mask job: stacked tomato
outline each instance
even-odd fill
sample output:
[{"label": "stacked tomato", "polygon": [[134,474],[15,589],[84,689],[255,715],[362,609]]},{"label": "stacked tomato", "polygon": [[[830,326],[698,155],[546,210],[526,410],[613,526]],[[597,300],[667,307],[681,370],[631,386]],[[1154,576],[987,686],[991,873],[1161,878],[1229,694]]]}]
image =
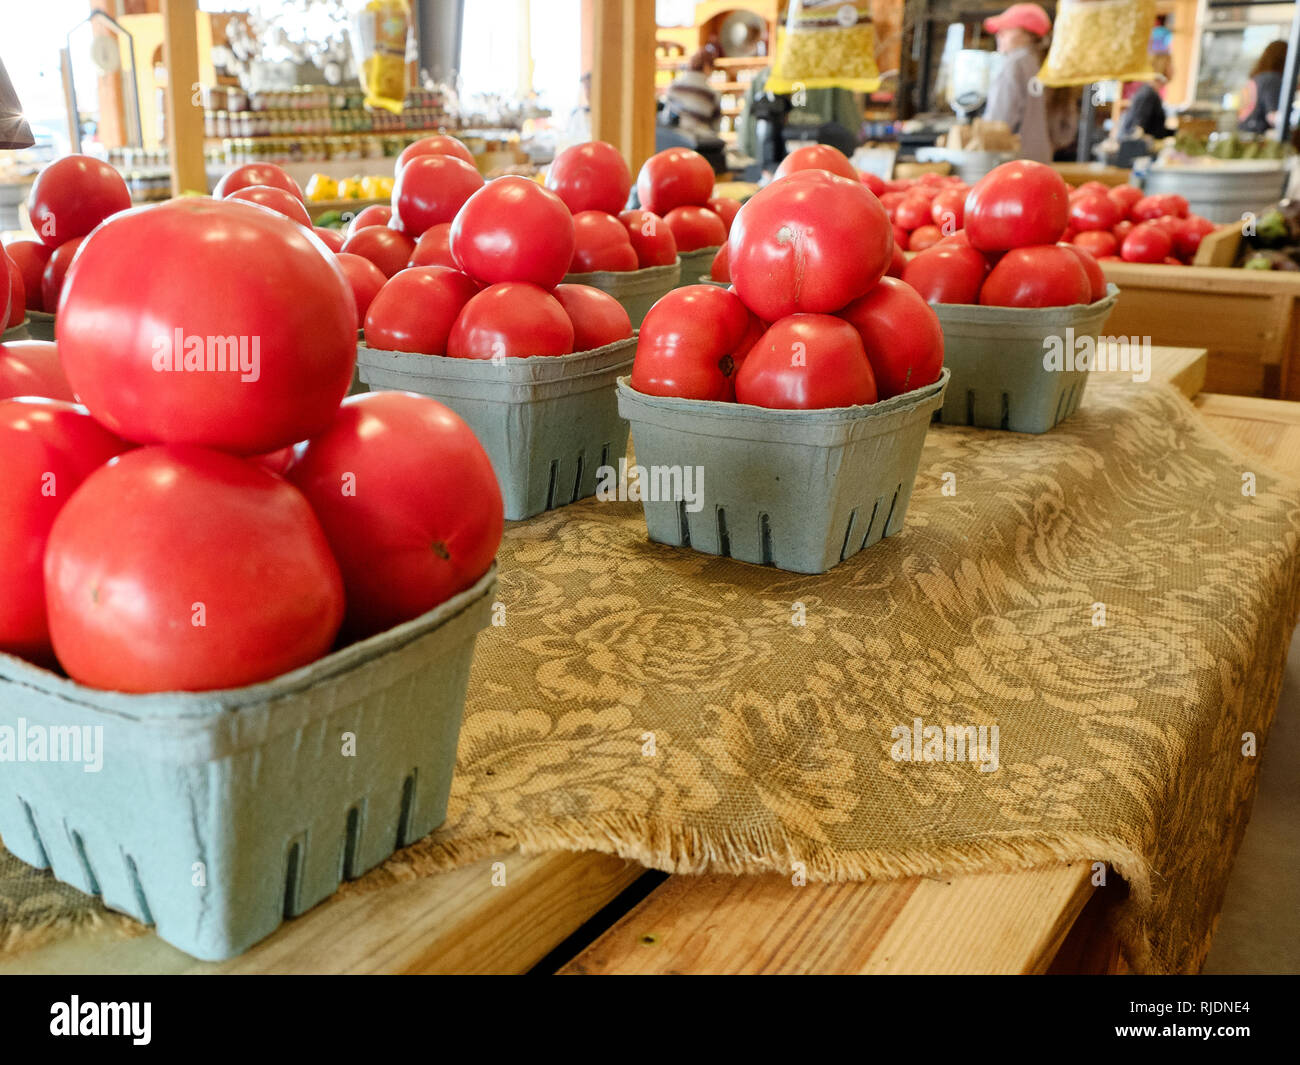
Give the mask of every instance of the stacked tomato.
[{"label": "stacked tomato", "polygon": [[1093,303],[1106,295],[1106,280],[1094,257],[1080,246],[1060,242],[1066,230],[1069,210],[1069,186],[1050,166],[1024,160],[1006,163],[992,170],[971,189],[964,205],[964,228],[914,256],[905,267],[902,278],[930,303],[979,304],[1010,307],[1046,307]]},{"label": "stacked tomato", "polygon": [[958,176],[926,173],[914,179],[885,181],[864,174],[863,180],[878,193],[894,227],[895,242],[902,250],[920,252],[961,229],[964,221],[964,208],[969,188]]},{"label": "stacked tomato", "polygon": [[655,304],[642,324],[631,380],[632,387],[645,394],[702,400],[731,401],[778,409],[818,409],[868,404],[932,383],[941,375],[943,351],[942,334],[935,313],[908,285],[884,275],[893,255],[893,236],[885,207],[862,182],[819,167],[792,168],[746,202],[735,217],[728,241],[731,288],[701,285],[679,288]]},{"label": "stacked tomato", "polygon": [[[688,253],[722,246],[725,242],[738,207],[733,200],[714,197],[714,172],[707,160],[697,152],[684,148],[670,148],[656,154],[645,162],[638,175],[636,185],[642,211],[661,217],[672,233],[679,253]],[[628,212],[633,216],[629,224],[636,228],[645,227],[645,218]]]},{"label": "stacked tomato", "polygon": [[1204,236],[1215,229],[1214,222],[1190,212],[1186,198],[1173,194],[1144,196],[1138,188],[1127,185],[1108,187],[1098,182],[1088,182],[1069,193],[1069,228],[1065,238],[1102,260],[1190,265]]},{"label": "stacked tomato", "polygon": [[[116,214],[87,235],[67,276],[59,306],[57,347],[63,378],[45,346],[0,351],[0,379],[5,391],[62,398],[0,398],[0,582],[0,650],[61,668],[81,684],[130,692],[230,688],[255,683],[310,663],[344,640],[362,639],[413,618],[476,582],[490,567],[504,527],[501,494],[486,453],[460,418],[433,400],[402,393],[380,393],[344,400],[355,360],[355,308],[347,281],[332,254],[300,221],[289,221],[260,197],[192,198]],[[150,266],[124,285],[123,269],[144,261]]]}]

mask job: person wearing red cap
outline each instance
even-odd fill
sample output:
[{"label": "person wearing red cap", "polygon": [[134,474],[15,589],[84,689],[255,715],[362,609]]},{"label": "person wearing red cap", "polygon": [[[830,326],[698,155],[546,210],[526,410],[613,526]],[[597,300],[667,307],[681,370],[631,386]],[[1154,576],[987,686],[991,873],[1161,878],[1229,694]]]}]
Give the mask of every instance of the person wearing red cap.
[{"label": "person wearing red cap", "polygon": [[985,19],[985,31],[996,35],[997,49],[1006,59],[991,85],[983,118],[987,120],[1004,122],[1020,137],[1022,158],[1048,163],[1052,161],[1053,149],[1043,88],[1037,77],[1042,61],[1042,42],[1051,30],[1051,19],[1043,8],[1034,3],[1015,3],[999,15]]}]

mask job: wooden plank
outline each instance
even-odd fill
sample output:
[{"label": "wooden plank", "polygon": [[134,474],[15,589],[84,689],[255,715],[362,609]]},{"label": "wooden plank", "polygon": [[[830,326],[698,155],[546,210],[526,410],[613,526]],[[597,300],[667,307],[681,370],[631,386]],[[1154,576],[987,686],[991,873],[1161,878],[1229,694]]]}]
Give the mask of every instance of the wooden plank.
[{"label": "wooden plank", "polygon": [[200,82],[197,37],[197,0],[161,0],[164,26],[164,57],[167,73],[166,108],[166,134],[171,163],[173,196],[192,191],[207,194],[209,190],[204,159],[204,116],[200,101],[196,99]]},{"label": "wooden plank", "polygon": [[1075,863],[1013,873],[962,876],[947,880],[916,878],[880,883],[809,884],[796,888],[787,877],[672,877],[560,971],[565,974],[954,973],[1032,973],[1045,971],[1092,891],[1090,865]]},{"label": "wooden plank", "polygon": [[654,51],[648,44],[656,39],[655,5],[626,0],[622,29],[623,66],[621,148],[635,177],[643,163],[655,152],[657,105],[655,87],[656,65]]},{"label": "wooden plank", "polygon": [[1203,394],[1195,401],[1210,428],[1227,441],[1237,445],[1250,454],[1258,455],[1269,467],[1289,476],[1300,478],[1300,403],[1216,394]]},{"label": "wooden plank", "polygon": [[[1188,398],[1194,397],[1202,390],[1206,377],[1208,361],[1207,353],[1204,348],[1153,346],[1151,350],[1150,380],[1173,385]],[[1093,369],[1092,374],[1094,379],[1104,382],[1125,382],[1134,383],[1131,370],[1105,370]],[[1116,365],[1113,344],[1105,356],[1107,365]]]},{"label": "wooden plank", "polygon": [[[150,933],[130,940],[99,932],[73,935],[10,959],[0,958],[0,974],[121,973],[211,974],[216,973],[521,973],[531,968],[645,872],[641,866],[605,854],[552,852],[528,857],[516,853],[486,860],[440,875],[397,884],[370,893],[335,897],[281,927],[276,933],[240,957],[221,963],[200,963]],[[503,864],[504,884],[493,883],[496,862]]]}]

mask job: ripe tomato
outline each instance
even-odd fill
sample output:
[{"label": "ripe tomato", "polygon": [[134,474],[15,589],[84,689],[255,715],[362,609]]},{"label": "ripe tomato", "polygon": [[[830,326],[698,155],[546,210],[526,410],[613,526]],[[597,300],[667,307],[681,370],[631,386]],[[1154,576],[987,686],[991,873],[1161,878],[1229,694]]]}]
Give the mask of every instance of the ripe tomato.
[{"label": "ripe tomato", "polygon": [[944,236],[950,235],[962,229],[964,220],[964,213],[967,190],[963,187],[955,187],[939,193],[930,203],[930,216],[934,225],[938,226]]},{"label": "ripe tomato", "polygon": [[678,252],[675,238],[663,219],[651,212],[637,209],[621,212],[619,218],[627,230],[633,247],[637,254],[640,269],[655,266],[672,265],[677,259]]},{"label": "ripe tomato", "polygon": [[38,236],[47,245],[53,247],[85,235],[107,217],[131,207],[130,193],[120,173],[107,163],[85,155],[74,154],[56,160],[39,173],[29,193],[29,216]]},{"label": "ripe tomato", "polygon": [[737,214],[729,240],[730,273],[738,296],[764,321],[775,321],[795,312],[832,313],[864,293],[880,278],[891,261],[893,239],[886,213],[874,195],[862,184],[810,169],[772,183],[753,196]]},{"label": "ripe tomato", "polygon": [[727,228],[720,216],[707,207],[693,206],[680,206],[669,211],[664,220],[673,233],[679,252],[683,253],[719,246],[728,239]]},{"label": "ripe tomato", "polygon": [[1096,258],[1100,258],[1115,254],[1119,246],[1119,241],[1113,233],[1102,231],[1087,231],[1076,234],[1073,244],[1086,250]]},{"label": "ripe tomato", "polygon": [[470,299],[479,292],[475,283],[460,272],[441,266],[410,267],[387,281],[370,304],[365,316],[365,337],[368,348],[442,356],[447,354],[449,335],[456,320]]},{"label": "ripe tomato", "polygon": [[910,236],[908,231],[895,224],[891,226],[891,230],[895,247],[904,251],[910,250]]},{"label": "ripe tomato", "polygon": [[458,212],[474,193],[484,188],[484,179],[476,168],[463,160],[451,155],[416,155],[398,172],[392,193],[392,215],[389,225],[415,239],[434,225],[452,222]]},{"label": "ripe tomato", "polygon": [[[46,616],[42,561],[49,531],[60,509],[92,471],[129,446],[96,423],[83,409],[61,401],[0,399],[0,453],[3,457],[4,476],[0,478],[0,588],[0,650],[48,665],[52,659]],[[6,375],[6,356],[0,353],[0,380]]]},{"label": "ripe tomato", "polygon": [[1130,220],[1125,219],[1118,223],[1113,227],[1112,232],[1118,242],[1122,245],[1123,240],[1134,227],[1135,223]]},{"label": "ripe tomato", "polygon": [[416,242],[408,266],[442,266],[459,270],[451,253],[449,240],[451,227],[450,223],[441,223],[425,231]]},{"label": "ripe tomato", "polygon": [[247,186],[227,195],[225,200],[248,202],[280,214],[300,224],[309,229],[313,228],[311,219],[302,201],[284,190],[274,187],[273,186]]},{"label": "ripe tomato", "polygon": [[409,236],[395,229],[379,225],[367,225],[351,234],[344,242],[342,251],[367,258],[377,266],[387,277],[391,277],[406,267],[415,250],[415,241]]},{"label": "ripe tomato", "polygon": [[630,271],[638,268],[638,256],[632,245],[629,231],[619,219],[605,212],[592,210],[576,213],[572,221],[575,243],[573,258],[568,273],[583,273],[597,271]]},{"label": "ripe tomato", "polygon": [[1053,245],[1064,233],[1068,220],[1068,186],[1058,173],[1047,165],[1027,160],[1018,160],[998,165],[974,185],[968,196],[965,208],[965,227],[971,244],[976,250],[988,252],[1035,245]]},{"label": "ripe tomato", "polygon": [[73,679],[93,687],[128,692],[226,690],[264,681],[307,664],[329,652],[343,617],[344,595],[340,572],[316,516],[300,491],[258,463],[191,445],[136,449],[89,475],[55,520],[45,557],[45,582],[51,639],[59,661]]},{"label": "ripe tomato", "polygon": [[1090,192],[1074,197],[1069,205],[1069,224],[1077,233],[1093,231],[1108,231],[1121,219],[1120,207],[1104,193]]},{"label": "ripe tomato", "polygon": [[44,243],[24,240],[13,242],[5,246],[5,251],[18,267],[23,277],[26,310],[43,310],[42,289],[42,277],[45,267],[54,249]]},{"label": "ripe tomato", "polygon": [[[502,496],[490,460],[474,434],[460,417],[436,400],[400,392],[380,392],[353,396],[344,402],[328,432],[312,439],[290,473],[290,480],[306,495],[320,520],[343,575],[347,604],[344,632],[353,639],[366,637],[417,617],[469,587],[488,571],[499,547],[504,525]],[[340,492],[340,486],[349,475],[356,493]]]},{"label": "ripe tomato", "polygon": [[289,446],[261,455],[253,456],[251,460],[263,466],[272,472],[284,477],[297,460],[297,446]]},{"label": "ripe tomato", "polygon": [[1110,187],[1099,181],[1095,180],[1090,180],[1081,184],[1071,192],[1071,197],[1092,194],[1097,194],[1106,195],[1109,191]]},{"label": "ripe tomato", "polygon": [[1142,197],[1132,204],[1129,216],[1135,222],[1151,221],[1163,215],[1171,215],[1181,218],[1188,214],[1188,202],[1183,196],[1175,194],[1161,194]]},{"label": "ripe tomato", "polygon": [[637,176],[637,190],[641,207],[662,217],[675,207],[705,204],[711,197],[714,184],[713,168],[701,154],[686,148],[676,147],[660,151],[645,162]]},{"label": "ripe tomato", "polygon": [[345,235],[345,239],[355,234],[358,230],[371,226],[388,226],[391,220],[393,212],[391,206],[376,204],[371,204],[359,211],[350,221]]},{"label": "ripe tomato", "polygon": [[882,206],[887,210],[892,223],[894,210],[906,197],[906,193],[897,191],[889,191],[882,194],[878,197]]},{"label": "ripe tomato", "polygon": [[236,167],[224,174],[217,184],[213,194],[215,199],[223,199],[239,189],[252,186],[268,186],[278,188],[290,193],[301,201],[304,195],[298,184],[283,168],[271,163],[251,163]]},{"label": "ripe tomato", "polygon": [[8,284],[4,285],[4,278],[0,275],[0,293],[5,299],[0,307],[0,323],[4,323],[4,328],[11,328],[22,324],[25,318],[26,302],[22,274],[19,268],[1,247],[0,250],[0,274],[8,274]]},{"label": "ripe tomato", "polygon": [[905,253],[902,247],[896,242],[894,246],[890,264],[886,271],[886,276],[901,278],[908,261]]},{"label": "ripe tomato", "polygon": [[916,252],[921,252],[935,245],[942,239],[943,235],[938,226],[926,224],[919,227],[909,235],[909,250]]},{"label": "ripe tomato", "polygon": [[941,376],[944,350],[942,328],[933,310],[911,286],[895,278],[882,278],[877,286],[842,310],[839,315],[855,328],[861,338],[874,375],[880,399],[886,399],[934,383]]},{"label": "ripe tomato", "polygon": [[[246,454],[259,454],[298,442],[325,428],[351,383],[356,351],[355,304],[338,262],[302,227],[268,211],[235,202],[188,198],[120,214],[88,236],[69,272],[57,321],[57,340],[63,367],[74,390],[98,420],[119,435],[144,443],[190,443]],[[122,282],[129,264],[148,265],[130,274],[130,285]]]},{"label": "ripe tomato", "polygon": [[616,147],[601,140],[572,146],[559,153],[547,172],[546,187],[556,193],[574,215],[588,211],[598,211],[615,216],[626,207],[632,183],[630,169]]},{"label": "ripe tomato", "polygon": [[927,303],[977,304],[979,291],[989,269],[985,256],[966,245],[951,243],[933,246],[907,262],[902,272],[902,280],[915,289]]},{"label": "ripe tomato", "polygon": [[41,305],[51,313],[57,311],[67,272],[86,237],[77,237],[62,244],[55,248],[47,261],[41,280]]},{"label": "ripe tomato", "polygon": [[885,184],[884,180],[872,173],[863,170],[860,174],[860,181],[879,198],[885,191]]},{"label": "ripe tomato", "polygon": [[919,196],[909,195],[896,206],[893,213],[893,223],[910,232],[930,223],[931,215],[931,201]]},{"label": "ripe tomato", "polygon": [[496,179],[473,195],[453,221],[450,240],[451,250],[462,271],[481,283],[528,282],[550,290],[563,279],[572,262],[576,239],[572,215],[559,197],[525,177],[511,176]]},{"label": "ripe tomato", "polygon": [[40,397],[75,402],[75,397],[63,371],[55,344],[41,341],[21,340],[0,344],[0,400],[18,397]]},{"label": "ripe tomato", "polygon": [[740,201],[729,197],[716,197],[709,200],[706,206],[722,219],[726,232],[729,234],[732,223],[741,206]]},{"label": "ripe tomato", "polygon": [[573,350],[578,352],[592,350],[632,337],[633,331],[628,313],[614,297],[601,290],[582,284],[560,284],[554,291],[554,296],[564,309],[574,328]]},{"label": "ripe tomato", "polygon": [[366,313],[371,303],[388,279],[374,263],[362,256],[347,252],[341,252],[336,256],[336,260],[344,275],[351,289],[356,310],[356,327],[359,331],[364,325]]},{"label": "ripe tomato", "polygon": [[734,373],[757,337],[752,316],[740,299],[730,290],[707,285],[690,285],[672,290],[651,308],[640,328],[630,385],[643,394],[718,401],[732,399]]},{"label": "ripe tomato", "polygon": [[1013,307],[1035,307],[1066,306],[1091,302],[1091,285],[1080,258],[1066,246],[1054,244],[1013,249],[1007,252],[991,270],[981,290],[980,303],[986,305]]},{"label": "ripe tomato", "polygon": [[1145,222],[1135,226],[1124,238],[1121,245],[1121,257],[1127,262],[1159,263],[1171,254],[1172,240],[1165,230],[1149,222]]},{"label": "ripe tomato", "polygon": [[812,144],[798,148],[788,154],[778,167],[773,178],[778,179],[800,170],[816,169],[826,171],[849,180],[860,181],[858,172],[849,160],[840,150],[826,144]]},{"label": "ripe tomato", "polygon": [[507,357],[558,356],[574,352],[575,329],[562,305],[549,291],[527,282],[506,282],[490,286],[469,299],[455,322],[447,341],[447,355],[454,357],[484,359]]},{"label": "ripe tomato", "polygon": [[1059,245],[1075,255],[1083,268],[1089,284],[1089,302],[1095,302],[1105,298],[1107,294],[1107,282],[1103,272],[1096,259],[1088,250],[1075,243],[1065,243]]},{"label": "ripe tomato", "polygon": [[331,228],[314,226],[313,231],[316,235],[327,248],[336,254],[341,251],[345,236],[337,230]]},{"label": "ripe tomato", "polygon": [[1141,190],[1131,185],[1121,185],[1110,188],[1106,194],[1115,204],[1119,208],[1121,219],[1130,219],[1130,212],[1135,203],[1144,198]]},{"label": "ripe tomato", "polygon": [[1203,238],[1216,228],[1214,223],[1202,216],[1191,215],[1185,219],[1180,219],[1173,235],[1173,244],[1175,253],[1180,259],[1191,260],[1195,255]]},{"label": "ripe tomato", "polygon": [[475,162],[474,156],[466,145],[455,137],[444,135],[435,135],[419,139],[403,149],[397,158],[394,170],[396,176],[413,158],[429,155],[441,155],[455,157],[473,166]]},{"label": "ripe tomato", "polygon": [[854,327],[839,317],[820,314],[794,314],[772,324],[744,358],[735,376],[736,402],[774,409],[822,409],[853,406],[877,402],[876,382],[861,339]]},{"label": "ripe tomato", "polygon": [[712,261],[710,271],[710,278],[714,281],[730,283],[728,256],[729,246],[725,243],[719,247],[717,254]]}]

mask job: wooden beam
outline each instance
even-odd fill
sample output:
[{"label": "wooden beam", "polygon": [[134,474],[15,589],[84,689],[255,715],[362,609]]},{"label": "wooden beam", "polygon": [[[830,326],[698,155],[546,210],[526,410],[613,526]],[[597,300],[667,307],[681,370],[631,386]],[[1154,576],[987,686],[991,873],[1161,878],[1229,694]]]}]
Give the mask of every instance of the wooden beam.
[{"label": "wooden beam", "polygon": [[189,191],[208,193],[208,187],[204,156],[204,116],[198,92],[199,74],[197,39],[197,0],[163,0],[162,11],[164,26],[164,60],[167,72],[166,101],[166,132],[170,158],[173,196]]},{"label": "wooden beam", "polygon": [[655,67],[654,54],[655,26],[653,5],[630,0],[591,0],[590,5],[584,5],[584,38],[589,35],[592,45],[592,77],[591,98],[593,139],[604,140],[618,147],[635,173],[654,150],[655,99],[654,84]]}]

